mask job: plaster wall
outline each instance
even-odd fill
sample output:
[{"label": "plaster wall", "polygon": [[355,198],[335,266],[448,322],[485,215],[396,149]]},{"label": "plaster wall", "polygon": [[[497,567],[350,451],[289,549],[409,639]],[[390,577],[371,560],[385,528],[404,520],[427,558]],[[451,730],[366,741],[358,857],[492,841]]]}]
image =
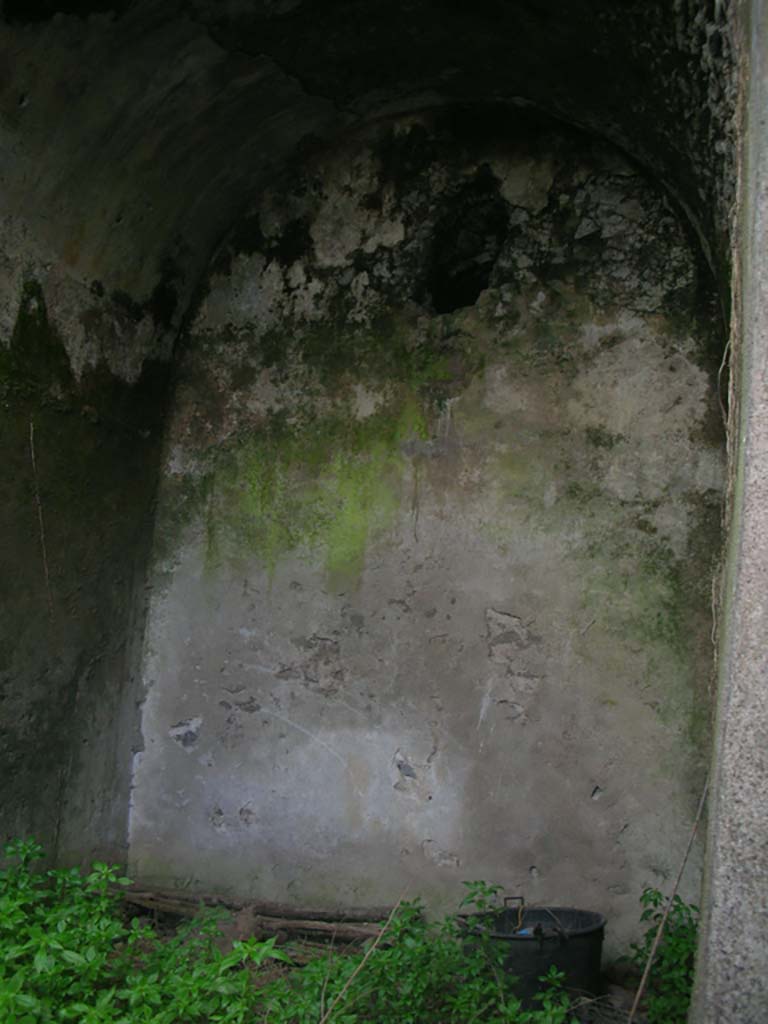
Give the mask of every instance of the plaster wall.
[{"label": "plaster wall", "polygon": [[[2,726],[2,834],[36,832],[63,860],[120,859],[125,828],[125,767],[135,739],[134,650],[141,637],[144,604],[143,553],[149,524],[163,399],[159,364],[167,360],[211,248],[289,153],[311,150],[313,141],[380,114],[442,102],[475,101],[546,107],[619,143],[658,175],[685,206],[717,271],[725,295],[736,81],[731,3],[616,4],[593,0],[563,6],[485,3],[473,8],[414,2],[407,18],[392,22],[390,4],[360,0],[291,4],[78,0],[6,0],[0,13],[0,141],[3,153],[0,198],[0,317],[2,442],[8,466],[4,487],[2,562],[5,593],[0,623]],[[52,627],[41,560],[29,442],[30,419],[35,420],[42,501],[47,516],[54,604],[67,606]],[[43,314],[37,331],[30,287]]]},{"label": "plaster wall", "polygon": [[[675,212],[624,157],[576,133],[522,116],[501,137],[478,140],[471,109],[382,122],[286,171],[234,230],[216,257],[181,358],[162,472],[144,664],[143,748],[135,758],[130,817],[130,871],[147,880],[334,904],[379,902],[420,893],[436,908],[456,904],[463,880],[485,878],[537,901],[576,903],[609,913],[611,948],[621,947],[635,926],[639,891],[672,875],[682,854],[706,758],[711,652],[710,577],[717,552],[724,444],[715,385],[717,321],[708,285]],[[687,891],[696,892],[698,850]]]}]

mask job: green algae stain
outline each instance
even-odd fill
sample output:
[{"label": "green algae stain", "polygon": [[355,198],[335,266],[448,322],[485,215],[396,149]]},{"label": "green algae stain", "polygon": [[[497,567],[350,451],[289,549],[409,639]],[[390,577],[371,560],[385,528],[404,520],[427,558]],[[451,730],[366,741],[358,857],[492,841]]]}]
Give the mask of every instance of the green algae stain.
[{"label": "green algae stain", "polygon": [[363,570],[368,543],[393,524],[400,504],[400,488],[407,460],[401,448],[409,438],[426,435],[426,422],[420,404],[408,394],[363,421],[340,412],[306,418],[297,426],[276,415],[257,433],[242,439],[219,460],[212,513],[216,523],[216,542],[219,556],[256,554],[272,576],[281,557],[290,552],[313,558],[320,551],[331,584],[353,583]]},{"label": "green algae stain", "polygon": [[[686,561],[675,554],[650,526],[653,509],[651,502],[624,502],[604,489],[584,470],[592,440],[581,434],[573,439],[578,452],[568,446],[569,437],[552,438],[548,446],[520,432],[518,446],[499,447],[488,461],[497,484],[496,519],[484,531],[515,551],[528,528],[563,554],[565,572],[578,574],[584,617],[615,638],[616,650],[641,652],[647,664],[642,683],[657,705],[660,719],[683,730],[694,749],[704,733],[696,703],[695,650],[703,634],[692,613],[703,604],[687,574]],[[511,435],[504,425],[495,434]]]},{"label": "green algae stain", "polygon": [[364,566],[364,558],[369,536],[382,531],[394,521],[399,504],[399,484],[402,473],[402,457],[385,442],[377,442],[365,455],[357,454],[352,458],[347,454],[334,456],[324,490],[327,501],[336,514],[329,518],[325,538],[327,571],[332,579],[339,582],[346,578],[359,576]]},{"label": "green algae stain", "polygon": [[[409,461],[405,442],[427,436],[427,420],[438,419],[455,395],[464,391],[485,362],[484,347],[454,325],[415,332],[408,314],[398,310],[381,316],[368,326],[350,327],[341,315],[315,325],[288,323],[262,337],[260,369],[268,371],[283,411],[270,411],[258,427],[242,431],[216,453],[208,465],[212,478],[201,515],[205,530],[206,566],[209,571],[256,556],[272,577],[283,555],[322,559],[331,584],[359,579],[369,543],[393,524],[400,506],[401,484]],[[372,415],[359,416],[360,388],[380,403]],[[213,357],[214,351],[205,354],[203,365]],[[238,392],[243,383],[238,376],[235,387]]]}]

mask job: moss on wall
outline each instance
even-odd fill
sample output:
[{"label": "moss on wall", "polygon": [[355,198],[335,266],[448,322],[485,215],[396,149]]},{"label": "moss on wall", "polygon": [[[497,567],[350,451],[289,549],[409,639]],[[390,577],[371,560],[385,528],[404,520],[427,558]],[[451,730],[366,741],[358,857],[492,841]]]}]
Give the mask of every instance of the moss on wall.
[{"label": "moss on wall", "polygon": [[[462,328],[460,316],[417,324],[413,309],[397,306],[363,326],[349,322],[349,306],[339,300],[331,315],[314,324],[291,320],[263,333],[258,348],[232,370],[232,384],[238,393],[259,393],[264,373],[279,392],[253,422],[206,455],[202,474],[168,482],[158,537],[157,556],[171,555],[180,527],[202,514],[205,519],[208,570],[255,555],[273,574],[281,555],[297,551],[308,557],[320,556],[332,584],[349,585],[359,578],[368,543],[393,524],[400,504],[402,482],[408,463],[405,453],[409,441],[426,440],[452,397],[462,392],[482,370],[490,351],[486,339]],[[224,331],[199,345],[189,368],[181,367],[184,386],[196,394],[190,440],[208,440],[211,419],[222,417],[221,390],[209,388],[225,352],[233,347],[232,333]]]},{"label": "moss on wall", "polygon": [[413,438],[427,436],[424,407],[408,389],[401,389],[384,407],[364,419],[357,419],[349,409],[322,415],[307,414],[290,424],[280,413],[270,417],[262,427],[249,436],[238,438],[216,461],[207,508],[209,564],[248,553],[259,557],[272,573],[281,555],[296,550],[308,555],[320,550],[331,581],[355,580],[363,567],[367,542],[391,525],[398,511],[404,466],[403,444]]}]

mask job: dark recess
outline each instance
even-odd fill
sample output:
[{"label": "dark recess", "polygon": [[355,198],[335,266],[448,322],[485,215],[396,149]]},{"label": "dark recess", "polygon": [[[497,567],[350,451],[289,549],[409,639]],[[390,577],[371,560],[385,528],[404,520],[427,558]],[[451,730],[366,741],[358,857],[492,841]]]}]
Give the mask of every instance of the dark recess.
[{"label": "dark recess", "polygon": [[425,283],[427,297],[436,313],[442,314],[474,305],[481,292],[489,286],[490,276],[508,230],[508,219],[506,205],[498,192],[498,184],[487,166],[482,168],[471,182],[455,195],[436,226]]},{"label": "dark recess", "polygon": [[170,257],[163,261],[161,269],[161,277],[146,304],[147,309],[152,317],[155,324],[168,331],[173,326],[173,319],[178,303],[177,283],[181,281],[183,275],[180,269]]}]

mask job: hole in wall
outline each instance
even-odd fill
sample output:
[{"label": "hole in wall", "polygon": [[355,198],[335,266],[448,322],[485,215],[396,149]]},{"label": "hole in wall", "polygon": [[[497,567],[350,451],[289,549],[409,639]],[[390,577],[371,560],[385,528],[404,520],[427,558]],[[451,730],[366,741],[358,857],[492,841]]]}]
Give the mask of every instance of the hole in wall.
[{"label": "hole in wall", "polygon": [[482,291],[488,287],[492,271],[500,252],[508,227],[507,207],[498,191],[498,183],[486,164],[478,172],[474,179],[453,196],[447,208],[436,225],[426,280],[427,297],[436,313],[443,314],[474,305]]}]

